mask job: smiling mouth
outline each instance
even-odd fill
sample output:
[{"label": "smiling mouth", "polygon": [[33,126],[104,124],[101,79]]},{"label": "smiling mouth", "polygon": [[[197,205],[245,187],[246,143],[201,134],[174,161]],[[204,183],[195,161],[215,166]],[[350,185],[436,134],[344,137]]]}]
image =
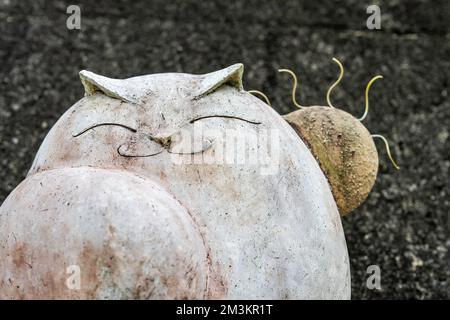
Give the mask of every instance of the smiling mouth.
[{"label": "smiling mouth", "polygon": [[117,149],[117,152],[120,156],[130,158],[143,158],[155,156],[161,154],[165,149],[168,153],[172,154],[183,155],[189,155],[200,154],[206,151],[210,148],[211,148],[213,144],[211,140],[206,140],[206,143],[203,144],[201,150],[196,151],[184,152],[180,152],[172,151],[170,147],[172,146],[170,144],[166,145],[161,145],[162,149],[157,152],[146,154],[128,154],[127,155],[126,150],[120,150],[124,148],[128,149],[127,145],[125,144],[120,145]]},{"label": "smiling mouth", "polygon": [[132,155],[121,152],[121,148],[125,146],[126,147],[123,143],[122,145],[121,145],[117,148],[117,152],[120,156],[130,158],[141,158],[150,157],[158,155],[162,153],[164,149],[159,151],[160,152],[150,154],[140,155]]}]

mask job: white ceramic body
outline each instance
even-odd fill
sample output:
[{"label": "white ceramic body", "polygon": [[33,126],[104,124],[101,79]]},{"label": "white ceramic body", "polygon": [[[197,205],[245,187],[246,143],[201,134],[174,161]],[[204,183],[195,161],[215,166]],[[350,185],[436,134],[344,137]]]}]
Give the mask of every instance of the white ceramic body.
[{"label": "white ceramic body", "polygon": [[[0,294],[3,298],[32,297],[159,298],[280,299],[346,299],[350,297],[350,277],[348,255],[340,217],[327,181],[314,157],[294,131],[275,111],[242,89],[240,84],[241,66],[237,65],[208,75],[161,74],[118,80],[92,76],[89,83],[84,82],[88,95],[68,110],[54,126],[42,144],[27,178],[8,198],[0,209],[0,249],[1,263]],[[100,256],[99,261],[79,259],[88,241],[96,248],[109,241],[106,220],[126,240],[131,250],[140,243],[139,263],[131,262],[113,278],[89,277],[76,293],[67,293],[66,284],[60,276],[62,266],[79,264],[81,269],[97,275],[105,266],[101,251],[93,251]],[[225,138],[231,132],[237,137],[268,136],[272,139],[270,160],[265,162],[258,156],[257,163],[246,161],[246,155],[261,148],[265,140],[237,146]],[[175,286],[159,281],[149,283],[144,295],[116,288],[137,288],[138,274],[151,279],[174,278]],[[234,147],[231,153],[245,160],[217,162],[217,154]],[[14,262],[18,253],[30,265],[40,265],[32,272],[25,267],[18,268]],[[38,288],[42,280],[52,276],[53,287]],[[198,130],[201,126],[202,134],[190,140],[183,133]],[[27,287],[25,291],[12,290],[8,279],[12,274],[14,286]],[[169,260],[177,267],[162,270],[152,266],[166,265]],[[146,192],[136,190],[135,179],[146,185]],[[194,142],[193,154],[178,154],[177,150],[186,150]],[[188,265],[193,280],[182,279]],[[63,226],[74,222],[77,228],[69,231]],[[17,247],[22,244],[31,249],[17,253]],[[59,256],[58,264],[51,258],[57,252]],[[52,231],[52,238],[45,237],[49,227]],[[74,184],[86,189],[74,191]],[[39,188],[39,180],[48,181],[43,186]],[[33,237],[29,236],[30,227],[36,232]],[[98,218],[106,210],[109,217]],[[110,288],[95,292],[95,287]],[[124,255],[122,263],[132,258]],[[149,203],[155,204],[157,209],[148,207]],[[71,207],[64,204],[70,198]],[[164,204],[156,204],[164,197]],[[127,187],[127,178],[133,186]]]}]

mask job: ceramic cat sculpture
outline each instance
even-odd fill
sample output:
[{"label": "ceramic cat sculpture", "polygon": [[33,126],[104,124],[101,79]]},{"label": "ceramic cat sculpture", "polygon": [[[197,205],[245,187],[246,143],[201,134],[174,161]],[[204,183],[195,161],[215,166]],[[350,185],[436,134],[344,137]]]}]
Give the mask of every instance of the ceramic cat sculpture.
[{"label": "ceramic cat sculpture", "polygon": [[[51,129],[41,146],[26,178],[6,199],[0,208],[0,299],[343,299],[350,298],[349,260],[341,220],[327,180],[311,152],[285,120],[267,105],[244,90],[242,85],[243,65],[236,64],[222,70],[202,75],[174,73],[155,74],[124,79],[112,79],[86,71],[80,73],[86,95],[66,112]],[[246,144],[239,141],[248,137],[256,138]],[[253,161],[246,161],[253,154]]]}]

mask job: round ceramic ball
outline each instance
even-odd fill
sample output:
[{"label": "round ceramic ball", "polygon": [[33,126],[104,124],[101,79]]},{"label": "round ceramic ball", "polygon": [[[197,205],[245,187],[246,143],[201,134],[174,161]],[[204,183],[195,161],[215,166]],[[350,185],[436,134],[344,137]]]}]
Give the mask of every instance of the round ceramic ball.
[{"label": "round ceramic ball", "polygon": [[361,122],[347,112],[336,108],[320,106],[312,106],[295,111],[284,116],[286,120],[306,143],[318,161],[329,182],[341,216],[348,214],[362,204],[367,197],[375,182],[378,168],[378,154],[370,133]]}]

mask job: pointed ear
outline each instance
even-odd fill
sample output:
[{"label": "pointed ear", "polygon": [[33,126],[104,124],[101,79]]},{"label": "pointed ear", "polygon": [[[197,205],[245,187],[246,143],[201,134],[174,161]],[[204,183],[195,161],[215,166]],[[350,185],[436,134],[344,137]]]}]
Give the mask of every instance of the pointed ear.
[{"label": "pointed ear", "polygon": [[198,99],[204,96],[209,94],[225,84],[235,87],[239,90],[243,90],[242,78],[244,67],[242,63],[238,63],[221,70],[215,72],[209,73],[204,75],[202,80],[201,80],[199,88],[194,96],[194,99]]},{"label": "pointed ear", "polygon": [[108,96],[114,98],[119,99],[125,102],[137,103],[138,102],[136,94],[132,92],[134,91],[127,84],[125,80],[108,78],[85,70],[79,72],[80,78],[85,90],[85,95],[88,96],[93,94],[96,92],[101,92]]}]

